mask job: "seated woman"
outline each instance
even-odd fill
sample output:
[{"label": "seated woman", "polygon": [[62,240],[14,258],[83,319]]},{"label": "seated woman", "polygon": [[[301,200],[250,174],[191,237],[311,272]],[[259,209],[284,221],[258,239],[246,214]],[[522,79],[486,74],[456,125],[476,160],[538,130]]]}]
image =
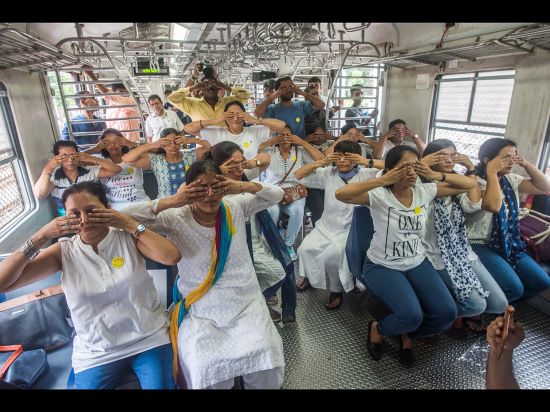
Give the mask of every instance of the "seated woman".
[{"label": "seated woman", "polygon": [[[246,242],[245,221],[256,213],[280,201],[284,191],[274,185],[235,181],[224,177],[219,167],[210,159],[192,164],[186,175],[186,182],[174,196],[150,202],[144,202],[130,206],[124,211],[165,235],[175,243],[182,252],[183,258],[178,265],[180,275],[176,288],[184,299],[177,304],[172,316],[172,338],[177,337],[177,351],[188,388],[230,389],[236,376],[243,376],[245,388],[270,389],[280,388],[284,374],[284,361],[282,340],[271,319],[257,280]],[[238,196],[223,200],[224,195],[249,193],[254,196]]]},{"label": "seated woman", "polygon": [[481,210],[481,194],[474,171],[474,166],[466,155],[457,153],[453,143],[445,138],[432,141],[425,149],[422,161],[430,166],[432,170],[449,174],[453,173],[455,161],[468,169],[467,175],[476,185],[467,192],[439,198],[430,203],[426,234],[422,241],[428,259],[440,275],[455,299],[459,317],[468,317],[465,322],[469,328],[478,331],[482,330],[479,315],[485,312],[496,314],[503,313],[508,303],[504,293],[473,251],[468,241],[466,233],[464,212],[469,213]]},{"label": "seated woman", "polygon": [[[224,112],[219,118],[206,120],[195,121],[185,125],[185,130],[187,134],[199,135],[212,145],[225,141],[230,141],[236,143],[241,149],[244,155],[247,160],[255,158],[258,152],[261,143],[270,139],[270,131],[279,131],[286,125],[283,121],[276,119],[269,118],[263,119],[257,119],[246,112],[243,104],[239,101],[233,101],[226,104]],[[216,127],[215,125],[225,121],[226,127]]]},{"label": "seated woman", "polygon": [[[296,297],[294,266],[278,230],[267,211],[263,210],[257,213],[250,221],[250,237],[247,236],[248,245],[260,288],[267,300],[276,295],[277,290],[281,287],[282,307],[282,320],[283,324],[295,321]],[[250,171],[259,172],[254,162],[245,159],[241,148],[236,143],[225,141],[211,147],[211,158],[219,166],[224,176],[237,181],[249,181],[253,176]],[[271,316],[275,320],[281,320],[281,313],[269,307]],[[227,195],[227,199],[240,196],[253,196],[249,194]],[[269,156],[263,153],[258,156],[266,156],[264,169],[269,163]]]},{"label": "seated woman", "polygon": [[[415,149],[401,145],[390,150],[386,156],[384,174],[380,177],[362,182],[349,184],[337,190],[336,198],[346,203],[367,205],[370,209],[375,232],[366,256],[363,271],[359,276],[360,281],[385,303],[392,312],[380,321],[369,321],[368,328],[367,348],[370,355],[375,361],[381,358],[381,343],[383,336],[396,335],[401,337],[400,362],[407,367],[415,363],[411,348],[412,343],[409,337],[418,338],[441,332],[449,327],[456,317],[456,304],[441,278],[426,258],[422,245],[430,203],[437,197],[445,197],[455,192],[450,189],[469,190],[476,185],[470,178],[456,174],[449,174],[432,171],[426,164],[418,161],[418,153]],[[446,181],[449,185],[425,184],[417,183],[418,176],[434,181]]]},{"label": "seated woman", "polygon": [[[271,155],[271,162],[265,173],[265,182],[275,184],[283,189],[292,188],[300,183],[293,173],[304,165],[313,161],[319,160],[323,159],[323,155],[310,144],[298,137],[292,134],[290,127],[286,126],[274,137],[260,145],[260,151]],[[288,226],[285,240],[289,253],[293,260],[297,259],[296,253],[293,247],[297,236],[301,228],[303,220],[305,203],[306,199],[303,197],[286,204],[279,203],[267,209],[276,225],[279,219],[280,213],[282,211],[289,216]]]},{"label": "seated woman", "polygon": [[[550,182],[540,170],[517,153],[515,142],[507,139],[493,138],[484,142],[480,148],[478,157],[480,161],[477,167],[478,180],[482,193],[482,210],[466,215],[468,234],[473,249],[487,269],[502,289],[510,303],[534,296],[550,287],[550,278],[542,268],[525,251],[525,245],[520,237],[519,226],[519,193],[540,194],[550,191]],[[514,164],[523,167],[529,178],[511,173]]]},{"label": "seated woman", "polygon": [[46,198],[50,193],[57,203],[58,215],[63,216],[65,213],[61,199],[64,192],[67,188],[73,184],[87,181],[91,181],[115,175],[121,171],[121,167],[108,160],[104,160],[79,151],[78,147],[74,141],[68,141],[62,140],[56,142],[53,147],[54,156],[45,166],[40,176],[33,189],[35,196],[39,199]]},{"label": "seated woman", "polygon": [[[298,249],[299,265],[299,275],[305,277],[297,287],[301,291],[307,289],[310,285],[316,288],[327,289],[326,274],[329,280],[330,295],[329,300],[325,307],[330,310],[339,308],[343,298],[343,290],[350,292],[354,286],[353,277],[349,269],[345,252],[345,248],[351,224],[354,206],[346,204],[336,199],[335,194],[336,190],[350,183],[358,182],[374,178],[378,170],[371,167],[383,168],[384,162],[365,159],[360,155],[361,149],[357,142],[349,141],[340,141],[326,158],[305,165],[296,171],[295,177],[308,187],[324,189],[325,196],[324,201],[325,209],[320,219],[313,230],[303,241]],[[359,164],[367,167],[360,168]]]},{"label": "seated woman", "polygon": [[208,143],[199,139],[191,138],[180,136],[176,130],[172,128],[163,129],[159,139],[154,142],[140,146],[127,153],[122,156],[122,160],[133,167],[139,168],[147,170],[152,170],[156,178],[158,186],[158,199],[174,195],[185,179],[186,170],[197,160],[196,153],[198,149],[182,152],[180,150],[182,144],[190,144],[195,143],[203,146],[210,147]]},{"label": "seated woman", "polygon": [[127,206],[133,202],[145,201],[150,200],[143,188],[143,173],[142,169],[134,167],[123,162],[122,156],[129,152],[130,148],[136,148],[138,144],[124,138],[121,132],[116,129],[109,128],[104,130],[97,145],[90,149],[86,150],[86,153],[101,153],[102,157],[110,160],[121,167],[121,172],[113,176],[101,180],[105,187],[108,201],[111,207],[116,210],[120,210]]},{"label": "seated woman", "polygon": [[[144,256],[167,265],[176,264],[182,256],[173,243],[148,229],[126,215],[109,208],[104,189],[100,182],[84,182],[73,185],[63,193],[62,201],[67,211],[67,216],[57,218],[44,226],[13,253],[0,263],[0,292],[13,290],[32,283],[63,270],[61,285],[64,291],[76,332],[72,357],[76,389],[113,389],[129,367],[133,369],[143,389],[174,389],[174,383],[171,374],[172,355],[169,338],[167,321],[152,279],[145,267]],[[78,233],[70,238],[63,237],[58,242],[40,251],[41,247],[51,240],[72,233]]]}]

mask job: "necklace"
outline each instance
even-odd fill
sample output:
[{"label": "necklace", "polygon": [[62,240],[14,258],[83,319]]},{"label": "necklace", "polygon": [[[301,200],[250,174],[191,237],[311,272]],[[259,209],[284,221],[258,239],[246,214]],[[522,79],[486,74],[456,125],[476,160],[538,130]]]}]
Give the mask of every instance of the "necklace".
[{"label": "necklace", "polygon": [[206,222],[198,218],[196,214],[195,209],[192,205],[191,208],[191,210],[193,217],[197,222],[203,226],[212,226],[216,221],[216,217],[213,221],[209,222]]}]

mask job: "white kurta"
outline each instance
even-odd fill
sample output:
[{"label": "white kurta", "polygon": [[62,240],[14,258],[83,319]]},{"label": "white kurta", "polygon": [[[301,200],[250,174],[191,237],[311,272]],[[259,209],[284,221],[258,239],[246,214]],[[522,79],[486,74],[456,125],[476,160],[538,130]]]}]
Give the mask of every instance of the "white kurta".
[{"label": "white kurta", "polygon": [[168,320],[162,307],[152,279],[145,267],[145,261],[138,251],[131,234],[111,227],[109,233],[97,246],[97,255],[90,245],[84,244],[78,235],[68,238],[59,239],[62,255],[62,275],[61,282],[71,314],[76,333],[73,344],[72,365],[76,373],[95,367],[126,358],[156,347],[170,343],[168,332]]},{"label": "white kurta", "polygon": [[[236,232],[233,237],[223,273],[214,286],[198,301],[192,307],[180,326],[178,341],[180,362],[188,387],[193,389],[204,388],[233,377],[285,366],[282,341],[271,319],[257,280],[246,242],[245,220],[259,211],[278,203],[282,199],[283,190],[273,185],[263,184],[263,189],[253,196],[236,196],[224,200],[230,208]],[[164,211],[155,215],[158,201],[144,202],[131,206],[124,211],[154,230],[165,235],[176,244],[183,256],[178,265],[180,276],[178,287],[182,296],[186,296],[200,284],[208,273],[211,257],[210,252],[214,229],[201,226],[194,219],[189,206]]]},{"label": "white kurta", "polygon": [[[345,248],[352,220],[354,205],[344,203],[336,199],[335,194],[336,190],[346,184],[339,176],[336,167],[324,167],[317,170],[300,181],[309,188],[325,189],[324,204],[324,210],[321,218],[317,221],[314,229],[304,240],[297,251],[299,260],[299,275],[307,277],[313,287],[323,289],[327,288],[324,264],[324,252],[332,245],[337,246],[340,253],[339,277],[345,291],[349,293],[354,287],[354,281],[348,265]],[[358,173],[348,183],[353,183],[373,179],[379,169],[360,168]]]}]

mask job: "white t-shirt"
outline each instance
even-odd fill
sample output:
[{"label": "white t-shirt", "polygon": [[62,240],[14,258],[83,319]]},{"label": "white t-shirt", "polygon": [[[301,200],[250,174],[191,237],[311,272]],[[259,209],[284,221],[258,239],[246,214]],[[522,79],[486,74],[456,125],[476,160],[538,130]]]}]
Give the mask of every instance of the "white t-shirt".
[{"label": "white t-shirt", "polygon": [[253,125],[255,126],[244,127],[243,131],[239,134],[234,134],[224,127],[208,127],[201,130],[200,135],[203,139],[208,141],[212,146],[223,141],[231,141],[237,144],[243,151],[244,159],[252,159],[257,155],[260,144],[270,139],[270,130],[267,126],[259,125]]},{"label": "white t-shirt", "polygon": [[[384,159],[389,150],[397,146],[389,140],[386,140],[385,144],[384,145],[384,149],[381,158]],[[412,149],[418,150],[417,146],[416,145],[413,140],[407,139],[402,140],[402,145],[408,146],[414,148]]]},{"label": "white t-shirt", "polygon": [[[424,247],[426,256],[430,261],[436,270],[443,270],[445,267],[438,244],[436,231],[435,228],[435,209],[432,201],[429,208],[429,216],[427,221],[426,232],[422,242]],[[465,192],[457,196],[461,207],[465,214],[472,213],[481,209],[481,199],[477,203],[470,200]],[[468,260],[473,261],[477,259],[477,255],[473,251],[469,243],[467,244],[468,255]],[[450,215],[452,211],[452,199],[450,196],[443,198],[449,214]]]},{"label": "white t-shirt", "polygon": [[105,187],[108,201],[112,208],[116,210],[120,210],[126,207],[132,202],[149,201],[150,199],[145,193],[143,187],[143,174],[142,169],[136,168],[125,163],[121,163],[118,165],[122,168],[121,172],[115,175],[101,180]]},{"label": "white t-shirt", "polygon": [[[493,214],[482,209],[473,213],[466,214],[466,224],[468,239],[472,240],[472,243],[484,243],[490,240],[492,228],[492,220]],[[505,175],[515,193],[518,205],[520,204],[518,187],[525,178],[519,174],[510,173]],[[486,191],[487,181],[478,176],[478,181],[481,191]],[[508,215],[508,210],[506,210],[506,214]]]},{"label": "white t-shirt", "polygon": [[183,128],[183,124],[175,112],[171,110],[165,110],[163,115],[159,116],[152,112],[148,117],[146,121],[146,137],[152,137],[153,142],[160,138],[160,134],[164,129],[169,128],[175,128],[179,133]]},{"label": "white t-shirt", "polygon": [[412,269],[419,265],[425,258],[422,240],[424,236],[430,203],[435,197],[437,193],[437,187],[435,183],[427,183],[425,184],[417,184],[412,187],[413,199],[410,207],[406,207],[398,201],[389,188],[381,187],[369,191],[369,203],[375,232],[367,253],[368,258],[374,263],[399,271],[404,271]]}]

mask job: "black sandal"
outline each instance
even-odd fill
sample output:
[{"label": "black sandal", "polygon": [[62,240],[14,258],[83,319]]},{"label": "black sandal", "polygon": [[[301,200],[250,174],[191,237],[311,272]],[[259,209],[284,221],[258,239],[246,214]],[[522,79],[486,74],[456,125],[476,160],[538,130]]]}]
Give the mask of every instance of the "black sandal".
[{"label": "black sandal", "polygon": [[310,286],[311,286],[309,281],[308,278],[304,277],[302,281],[298,284],[296,285],[297,291],[302,292],[310,288]]},{"label": "black sandal", "polygon": [[399,353],[399,362],[404,366],[408,368],[413,366],[415,361],[412,349],[408,348],[403,348],[403,341],[401,335],[398,335],[398,340],[400,344]]},{"label": "black sandal", "polygon": [[369,354],[374,361],[377,361],[381,359],[382,351],[382,344],[380,343],[373,343],[370,338],[371,336],[372,325],[374,322],[372,319],[370,322],[369,320],[367,327],[368,327],[367,340],[367,350]]},{"label": "black sandal", "polygon": [[[328,310],[334,310],[338,309],[341,305],[343,301],[343,292],[330,292],[329,299],[329,301],[325,304],[325,308]],[[338,304],[334,306],[330,306],[336,299],[340,299],[339,303]]]}]

